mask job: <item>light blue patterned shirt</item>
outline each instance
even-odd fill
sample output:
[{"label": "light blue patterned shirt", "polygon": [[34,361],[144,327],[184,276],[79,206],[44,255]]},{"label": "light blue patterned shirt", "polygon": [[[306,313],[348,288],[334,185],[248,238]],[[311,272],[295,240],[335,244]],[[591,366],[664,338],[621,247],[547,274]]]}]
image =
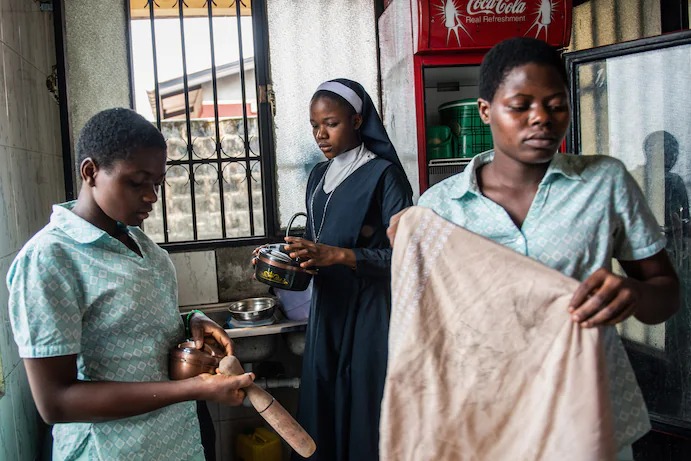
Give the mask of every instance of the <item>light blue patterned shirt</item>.
[{"label": "light blue patterned shirt", "polygon": [[[492,161],[494,154],[492,150],[473,158],[464,171],[433,186],[421,196],[417,205],[429,208],[447,220],[525,255],[580,281],[584,280],[602,266],[611,270],[612,258],[627,261],[644,259],[665,249],[665,238],[638,185],[619,160],[605,156],[580,156],[556,154],[539,186],[531,206],[521,228],[517,227],[505,210],[480,192],[476,173],[479,167]],[[620,448],[632,443],[646,433],[650,427],[643,399],[623,346],[614,327],[604,327],[604,339],[611,398],[616,421],[615,438]]]},{"label": "light blue patterned shirt", "polygon": [[432,187],[421,196],[418,205],[429,208],[447,220],[532,258],[569,276],[581,281],[601,267],[611,269],[611,258],[627,261],[644,259],[664,249],[664,236],[637,184],[619,160],[605,156],[581,156],[557,154],[550,164],[521,228],[517,227],[504,209],[481,193],[478,186],[476,172],[480,166],[493,160],[493,150],[474,157],[462,173],[453,176]]},{"label": "light blue patterned shirt", "polygon": [[[50,223],[40,231],[22,248],[9,270],[6,280],[10,291],[9,307],[11,323],[20,356],[26,358],[50,357],[77,354],[78,379],[88,381],[152,382],[168,380],[168,351],[185,335],[177,304],[177,285],[174,268],[167,253],[150,240],[138,227],[128,227],[128,233],[140,248],[142,258],[118,240],[74,214],[71,209],[76,202],[54,205]],[[62,460],[82,459],[101,460],[204,460],[194,402],[183,402],[139,416],[98,423],[64,423],[53,426],[53,459]]]}]

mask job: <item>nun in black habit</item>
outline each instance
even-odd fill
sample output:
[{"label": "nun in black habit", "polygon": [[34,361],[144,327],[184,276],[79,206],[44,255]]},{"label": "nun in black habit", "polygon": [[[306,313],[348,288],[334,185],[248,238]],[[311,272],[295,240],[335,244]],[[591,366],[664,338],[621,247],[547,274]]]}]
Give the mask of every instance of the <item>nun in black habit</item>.
[{"label": "nun in black habit", "polygon": [[310,119],[315,139],[327,160],[316,165],[310,174],[306,196],[308,220],[304,238],[286,237],[292,256],[301,258],[303,267],[318,268],[314,278],[311,311],[307,329],[298,414],[298,420],[316,442],[317,452],[309,459],[325,461],[374,461],[378,459],[379,417],[386,371],[388,330],[391,301],[390,274],[392,251],[386,233],[390,217],[412,204],[412,189],[371,99],[359,83],[344,79],[337,79],[320,84],[311,101]]}]

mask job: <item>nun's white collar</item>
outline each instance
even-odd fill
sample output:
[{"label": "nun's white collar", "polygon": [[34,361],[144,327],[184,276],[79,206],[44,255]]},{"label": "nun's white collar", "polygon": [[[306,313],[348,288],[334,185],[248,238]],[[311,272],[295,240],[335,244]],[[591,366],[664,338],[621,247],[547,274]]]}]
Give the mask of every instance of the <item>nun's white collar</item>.
[{"label": "nun's white collar", "polygon": [[332,159],[324,178],[323,190],[327,194],[331,192],[349,176],[360,167],[377,156],[367,149],[364,143],[357,147],[341,154]]}]

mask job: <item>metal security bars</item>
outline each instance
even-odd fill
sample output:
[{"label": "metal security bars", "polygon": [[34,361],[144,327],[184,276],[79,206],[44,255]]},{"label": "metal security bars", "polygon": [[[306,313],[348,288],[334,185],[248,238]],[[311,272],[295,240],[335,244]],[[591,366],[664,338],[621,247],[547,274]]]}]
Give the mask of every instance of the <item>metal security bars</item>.
[{"label": "metal security bars", "polygon": [[267,99],[258,97],[266,94],[267,73],[264,5],[258,0],[129,0],[128,7],[130,34],[133,98],[135,110],[152,120],[165,136],[168,146],[167,172],[160,198],[143,229],[155,240],[168,249],[185,249],[247,243],[267,238],[275,233],[275,212],[273,205],[273,168],[268,153],[271,149],[271,117]]}]

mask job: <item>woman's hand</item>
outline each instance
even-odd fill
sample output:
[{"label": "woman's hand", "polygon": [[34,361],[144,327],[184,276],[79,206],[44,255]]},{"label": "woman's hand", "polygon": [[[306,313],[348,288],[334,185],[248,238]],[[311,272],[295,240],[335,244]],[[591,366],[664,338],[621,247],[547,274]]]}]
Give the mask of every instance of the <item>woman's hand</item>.
[{"label": "woman's hand", "polygon": [[569,309],[574,321],[585,327],[592,327],[602,325],[614,325],[633,315],[641,322],[652,325],[667,321],[680,307],[679,280],[665,250],[644,259],[630,261],[620,260],[619,262],[628,277],[621,277],[604,268],[599,269],[584,281],[576,291],[571,301]]},{"label": "woman's hand", "polygon": [[313,242],[299,237],[285,237],[285,241],[289,244],[284,248],[290,252],[290,257],[296,259],[302,260],[300,266],[304,268],[317,267],[325,267],[337,264],[345,265],[355,270],[356,265],[356,258],[354,253],[351,249],[340,248]]},{"label": "woman's hand", "polygon": [[587,328],[605,325],[614,325],[625,320],[636,313],[640,296],[640,282],[630,278],[617,276],[607,269],[601,268],[585,280],[577,289],[570,303],[569,311],[574,322],[578,323],[583,327]]},{"label": "woman's hand", "polygon": [[258,247],[257,247],[253,250],[252,255],[252,259],[251,263],[253,266],[256,265],[256,261],[259,255],[259,251],[267,245],[263,245]]},{"label": "woman's hand", "polygon": [[257,280],[255,274],[254,269],[257,263],[258,255],[259,257],[259,251],[265,246],[263,245],[258,247],[253,250],[252,255],[251,263],[253,270],[251,277],[252,280]]},{"label": "woman's hand", "polygon": [[243,389],[253,383],[255,376],[253,373],[247,373],[235,376],[231,376],[220,374],[220,370],[216,370],[216,374],[205,373],[193,378],[199,380],[204,390],[204,394],[205,400],[212,400],[222,404],[234,406],[240,405],[244,399],[246,394]]},{"label": "woman's hand", "polygon": [[195,312],[191,317],[189,322],[190,332],[193,340],[197,349],[202,349],[205,343],[216,349],[220,346],[223,350],[217,352],[222,352],[228,355],[233,355],[233,342],[223,328],[203,314]]}]

